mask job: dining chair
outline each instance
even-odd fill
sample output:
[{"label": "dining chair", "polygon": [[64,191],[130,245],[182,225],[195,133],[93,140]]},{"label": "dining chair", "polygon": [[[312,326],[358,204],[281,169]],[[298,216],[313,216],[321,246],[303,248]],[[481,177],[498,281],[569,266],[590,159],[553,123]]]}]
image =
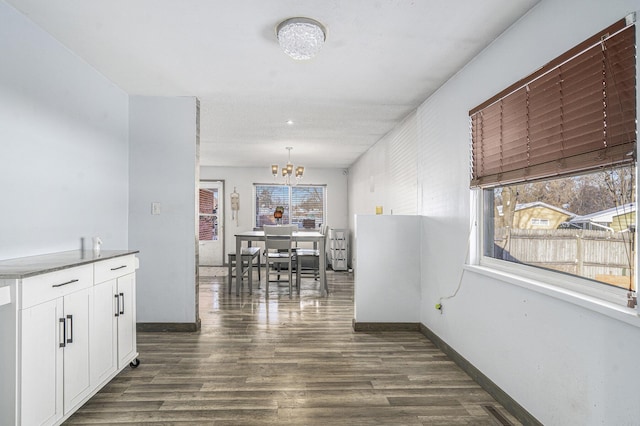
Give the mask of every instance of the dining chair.
[{"label": "dining chair", "polygon": [[[305,259],[313,259],[312,273],[315,280],[318,280],[320,276],[320,271],[319,267],[320,263],[320,256],[325,254],[320,252],[320,250],[316,248],[296,248],[295,252],[296,258],[296,282],[298,294],[300,293],[301,285],[301,277],[303,273],[303,264]],[[325,243],[325,248],[327,247],[328,225],[323,225],[319,231],[324,235]],[[325,286],[326,282],[321,284]]]},{"label": "dining chair", "polygon": [[[292,237],[294,229],[298,227],[294,225],[264,225],[266,267],[267,271],[266,278],[266,294],[268,297],[269,291],[269,282],[280,282],[281,268],[285,263],[287,267],[289,290],[289,296],[292,297],[292,277],[293,261],[295,254],[294,248],[292,246]],[[271,280],[272,272],[272,266],[277,274],[277,280]]]}]

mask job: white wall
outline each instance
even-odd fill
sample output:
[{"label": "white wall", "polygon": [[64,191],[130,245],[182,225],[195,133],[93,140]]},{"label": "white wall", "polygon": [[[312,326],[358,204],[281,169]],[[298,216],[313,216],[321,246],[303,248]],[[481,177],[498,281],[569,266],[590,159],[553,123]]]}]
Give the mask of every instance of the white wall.
[{"label": "white wall", "polygon": [[0,2],[0,121],[0,259],[18,257],[80,248],[80,238],[94,236],[101,236],[105,248],[120,249],[127,248],[128,172],[128,98],[126,94],[45,32],[4,2]]},{"label": "white wall", "polygon": [[[253,183],[266,184],[274,183],[270,170],[270,163],[265,159],[265,166],[261,168],[245,168],[204,166],[200,168],[200,180],[221,180],[225,182],[225,228],[224,233],[226,253],[235,251],[235,233],[252,230],[254,225],[253,220],[255,212],[253,188]],[[346,171],[342,169],[317,169],[306,167],[302,184],[327,184],[327,212],[326,219],[329,226],[333,228],[348,228],[347,187],[347,178]],[[240,207],[237,224],[231,218],[231,204],[228,199],[235,187],[240,196]],[[279,183],[279,179],[275,183]]]},{"label": "white wall", "polygon": [[[176,97],[168,98],[135,96],[130,99],[130,182],[129,247],[140,250],[140,268],[137,275],[137,322],[182,323],[195,323],[196,215],[197,156],[196,133],[196,99],[191,97]],[[151,202],[160,202],[160,215],[152,215]]]},{"label": "white wall", "polygon": [[[418,209],[423,218],[421,243],[423,252],[420,321],[492,380],[539,420],[547,425],[637,424],[640,413],[634,377],[640,348],[640,328],[593,310],[500,279],[463,269],[468,250],[471,213],[469,185],[469,110],[583,40],[640,7],[639,0],[544,0],[427,100],[418,110]],[[350,170],[350,214],[361,213],[361,206],[380,202],[371,194],[365,194],[370,172],[385,169],[385,157],[374,153],[386,149],[384,144],[375,147]],[[441,298],[456,295],[444,300],[442,313],[433,307]],[[395,189],[387,183],[380,184],[388,193]],[[634,316],[626,314],[632,324]]]},{"label": "white wall", "polygon": [[[417,120],[415,112],[411,112],[404,120],[364,154],[349,168],[349,229],[355,229],[355,214],[367,215],[376,213],[376,207],[381,206],[385,215],[397,214],[402,215],[416,215],[418,206],[417,167]],[[356,253],[355,248],[351,254],[353,263]],[[351,245],[355,247],[352,240],[355,234],[351,233]]]},{"label": "white wall", "polygon": [[420,318],[420,271],[421,247],[420,236],[421,218],[417,216],[381,215],[355,215],[355,250],[357,254],[354,266],[355,272],[354,301],[354,318],[356,322],[399,322],[418,323]]},{"label": "white wall", "polygon": [[376,206],[382,206],[384,214],[412,215],[417,213],[417,190],[416,186],[417,156],[417,121],[415,112],[411,112],[398,126],[393,129],[359,158],[349,169],[349,203],[350,227],[354,225],[354,214],[376,214]]}]

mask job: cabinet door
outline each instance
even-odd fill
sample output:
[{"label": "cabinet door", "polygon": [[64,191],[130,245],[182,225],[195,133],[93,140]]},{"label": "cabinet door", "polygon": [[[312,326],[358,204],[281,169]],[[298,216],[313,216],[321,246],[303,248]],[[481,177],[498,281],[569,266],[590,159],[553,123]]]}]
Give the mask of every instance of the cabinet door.
[{"label": "cabinet door", "polygon": [[117,278],[117,291],[119,299],[118,334],[118,368],[122,368],[134,359],[136,352],[136,314],[135,310],[136,306],[135,291],[135,274],[131,274]]},{"label": "cabinet door", "polygon": [[92,299],[92,293],[91,288],[87,288],[64,296],[64,315],[67,325],[66,345],[64,349],[64,410],[66,414],[91,392],[90,382],[89,355],[89,328],[90,310]]},{"label": "cabinet door", "polygon": [[63,316],[63,302],[61,297],[53,300],[30,307],[21,311],[20,315],[22,331],[21,336],[20,368],[21,380],[20,396],[21,400],[20,411],[21,425],[33,425],[52,424],[63,416],[63,361],[64,323],[59,321]]},{"label": "cabinet door", "polygon": [[92,317],[90,323],[90,357],[91,379],[92,387],[98,386],[108,379],[117,370],[117,341],[116,292],[116,280],[113,279],[94,286]]}]

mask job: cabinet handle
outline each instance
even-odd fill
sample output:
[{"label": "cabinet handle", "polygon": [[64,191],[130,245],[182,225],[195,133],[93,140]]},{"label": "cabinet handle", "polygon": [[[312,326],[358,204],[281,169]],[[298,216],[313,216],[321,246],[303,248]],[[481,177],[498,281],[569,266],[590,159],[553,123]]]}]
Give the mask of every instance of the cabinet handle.
[{"label": "cabinet handle", "polygon": [[66,322],[65,318],[60,318],[59,321],[60,325],[61,323],[62,335],[62,340],[60,344],[59,342],[59,347],[63,348],[64,347],[66,346]]},{"label": "cabinet handle", "polygon": [[57,284],[52,285],[54,288],[63,286],[74,283],[79,281],[78,279],[74,279],[63,283]]},{"label": "cabinet handle", "polygon": [[69,330],[69,334],[68,332],[69,337],[66,339],[66,343],[73,343],[73,319],[72,315],[67,315],[67,316],[68,323],[67,323]]},{"label": "cabinet handle", "polygon": [[126,268],[126,265],[123,265],[115,268],[111,268],[111,271],[120,270],[118,269]]},{"label": "cabinet handle", "polygon": [[115,294],[114,296],[116,300],[116,306],[115,317],[117,317],[119,316],[120,306],[120,299],[118,294]]},{"label": "cabinet handle", "polygon": [[122,298],[122,305],[120,309],[121,309],[120,311],[120,315],[124,315],[125,311],[124,313],[124,293],[119,293]]}]

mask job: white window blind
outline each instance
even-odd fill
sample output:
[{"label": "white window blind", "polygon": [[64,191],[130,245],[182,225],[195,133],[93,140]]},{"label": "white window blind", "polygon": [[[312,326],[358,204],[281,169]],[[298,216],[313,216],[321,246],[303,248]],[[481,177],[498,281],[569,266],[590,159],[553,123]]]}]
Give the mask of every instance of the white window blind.
[{"label": "white window blind", "polygon": [[290,187],[285,185],[279,185],[255,184],[255,220],[256,228],[277,223],[274,213],[277,207],[284,207],[284,212],[279,223],[284,224],[296,224],[299,228],[318,229],[325,223],[326,207],[326,185],[298,185]]},{"label": "white window blind", "polygon": [[324,216],[324,210],[325,186],[305,186],[299,185],[291,188],[291,224],[298,224],[299,228],[318,228],[325,223]]}]

